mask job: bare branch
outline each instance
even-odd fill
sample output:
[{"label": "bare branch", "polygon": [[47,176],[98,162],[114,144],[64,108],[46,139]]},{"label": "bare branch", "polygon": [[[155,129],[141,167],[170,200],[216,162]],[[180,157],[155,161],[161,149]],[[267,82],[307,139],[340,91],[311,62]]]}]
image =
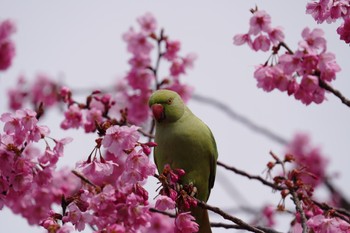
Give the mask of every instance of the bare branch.
[{"label": "bare branch", "polygon": [[330,206],[328,204],[324,203],[320,203],[314,200],[313,199],[313,203],[319,207],[320,208],[326,211],[333,211],[333,215],[349,223],[350,223],[350,212],[347,212],[349,211],[343,209]]},{"label": "bare branch", "polygon": [[223,211],[219,208],[217,207],[211,206],[198,199],[197,200],[197,205],[202,208],[210,210],[222,216],[223,218],[233,222],[242,227],[241,229],[243,229],[249,231],[259,233],[264,233],[264,231],[257,228],[251,225],[236,217],[230,215]]},{"label": "bare branch", "polygon": [[176,215],[168,212],[159,210],[154,208],[149,208],[150,213],[151,212],[158,213],[165,215],[169,217],[174,218],[176,217]]},{"label": "bare branch", "polygon": [[234,167],[229,166],[219,161],[217,161],[217,165],[221,166],[228,170],[235,172],[235,173],[243,176],[248,178],[249,179],[257,180],[261,182],[263,184],[272,188],[276,190],[283,190],[284,188],[275,184],[271,182],[266,181],[265,179],[259,176],[253,175],[251,175],[245,172]]},{"label": "bare branch", "polygon": [[[211,225],[211,227],[223,228],[228,229],[244,229],[241,226],[233,224],[219,223],[221,222],[217,223],[213,222],[209,224]],[[256,226],[256,228],[261,230],[266,233],[282,233],[273,229],[261,226]]]},{"label": "bare branch", "polygon": [[76,170],[72,170],[71,172],[83,181],[88,184],[94,187],[94,188],[98,188],[99,189],[100,187],[91,182],[91,181],[77,171]]},{"label": "bare branch", "polygon": [[349,108],[350,106],[350,100],[345,97],[339,90],[335,89],[330,85],[324,81],[320,78],[319,79],[319,86],[330,92],[340,99],[342,103],[348,106]]}]

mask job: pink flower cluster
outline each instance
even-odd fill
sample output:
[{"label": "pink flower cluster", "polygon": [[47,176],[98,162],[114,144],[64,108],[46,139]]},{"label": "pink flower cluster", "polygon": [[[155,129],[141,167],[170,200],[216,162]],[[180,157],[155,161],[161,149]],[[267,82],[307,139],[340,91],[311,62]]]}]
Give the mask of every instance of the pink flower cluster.
[{"label": "pink flower cluster", "polygon": [[15,26],[13,22],[9,20],[5,20],[5,21],[0,22],[0,71],[4,71],[8,69],[11,66],[13,58],[15,55],[15,46],[13,42],[10,38],[10,36],[16,31]]},{"label": "pink flower cluster", "polygon": [[310,139],[306,134],[296,134],[294,138],[287,147],[287,153],[291,154],[294,158],[297,165],[298,164],[299,168],[303,168],[305,170],[305,174],[301,175],[304,183],[310,185],[315,188],[320,184],[324,182],[325,177],[326,173],[326,168],[328,164],[328,160],[326,158],[321,152],[320,148],[311,146]]},{"label": "pink flower cluster", "polygon": [[[335,232],[344,233],[349,233],[350,231],[350,224],[339,217],[331,216],[333,215],[329,212],[325,212],[319,208],[315,206],[308,210],[306,208],[304,211],[306,215],[307,220],[306,224],[309,229],[310,232],[325,233],[331,233]],[[294,221],[291,228],[290,232],[302,232],[302,227],[300,222],[301,222],[299,213],[298,215],[297,213],[296,220],[298,221]]]},{"label": "pink flower cluster", "polygon": [[[234,37],[234,44],[239,45],[246,43],[255,51],[261,50],[267,52],[270,48],[270,42],[274,45],[272,49],[272,55],[267,62],[262,65],[257,66],[255,71],[254,76],[258,83],[257,86],[268,92],[277,89],[282,92],[286,91],[288,95],[292,95],[298,100],[307,105],[311,103],[322,103],[325,99],[325,90],[320,87],[320,79],[328,84],[336,78],[336,73],[340,71],[340,67],[336,62],[334,54],[326,51],[326,41],[323,36],[324,32],[320,29],[311,30],[306,27],[302,32],[302,39],[299,43],[299,48],[294,52],[289,49],[283,41],[284,37],[282,32],[275,29],[271,29],[269,25],[271,21],[270,17],[265,11],[254,11],[253,16],[250,21],[250,28],[248,34],[239,34]],[[252,42],[250,36],[262,32],[270,34],[264,36],[260,35]],[[277,57],[277,55],[281,47],[287,48],[288,52]],[[267,42],[255,42],[259,37],[264,38],[259,40]],[[276,32],[272,35],[280,35],[275,37],[270,36],[271,32]]]},{"label": "pink flower cluster", "polygon": [[312,217],[307,221],[307,225],[311,231],[316,232],[325,233],[329,232],[348,233],[350,232],[350,224],[347,222],[339,218],[335,217],[325,217],[324,215],[320,214]]},{"label": "pink flower cluster", "polygon": [[246,44],[255,51],[259,51],[260,50],[266,52],[270,50],[271,44],[275,46],[284,40],[284,33],[280,27],[274,27],[276,28],[271,27],[271,19],[270,15],[263,11],[255,9],[257,10],[252,10],[253,15],[250,20],[250,27],[247,33],[243,34],[238,34],[234,36],[233,41],[234,45],[241,45]]},{"label": "pink flower cluster", "polygon": [[306,9],[306,13],[311,14],[315,20],[319,23],[323,23],[325,21],[329,23],[336,21],[338,19],[342,19],[344,21],[340,27],[338,27],[337,32],[340,36],[340,39],[344,41],[349,44],[350,42],[350,2],[347,0],[320,0],[318,1],[314,1],[307,3]]},{"label": "pink flower cluster", "polygon": [[[349,233],[350,231],[350,224],[339,217],[333,216],[331,212],[324,211],[322,210],[318,207],[314,205],[313,206],[309,206],[309,208],[308,209],[304,207],[304,210],[307,220],[306,224],[310,231],[315,232],[326,233],[330,232]],[[292,232],[300,232],[302,231],[300,216],[301,215],[297,214],[296,219],[297,221],[293,223],[292,228]]]},{"label": "pink flower cluster", "polygon": [[[97,232],[138,232],[139,230],[148,228],[152,217],[149,211],[148,193],[142,186],[145,180],[150,176],[154,175],[155,171],[155,165],[151,163],[147,155],[143,152],[143,148],[138,141],[140,137],[135,126],[112,126],[106,130],[106,134],[101,140],[97,140],[98,144],[86,161],[81,161],[76,164],[75,171],[88,182],[81,189],[81,190],[70,197],[66,197],[66,211],[62,218],[64,224],[72,223],[76,230],[82,231],[86,225],[90,225],[97,229]],[[107,150],[103,157],[99,151],[101,146],[105,147]]]},{"label": "pink flower cluster", "polygon": [[[39,224],[40,221],[48,216],[52,204],[61,202],[62,195],[68,195],[77,188],[78,180],[67,169],[56,170],[56,164],[58,160],[63,155],[64,145],[71,141],[68,138],[60,140],[53,140],[54,144],[53,149],[46,140],[49,133],[48,127],[37,125],[36,113],[30,110],[17,110],[15,114],[9,113],[5,113],[1,115],[0,119],[4,124],[4,133],[0,135],[0,208],[5,206],[11,209],[14,213],[19,214],[26,218],[30,224]],[[46,142],[46,147],[43,152],[34,145],[39,142]]]},{"label": "pink flower cluster", "polygon": [[[128,122],[139,125],[149,118],[149,111],[147,103],[150,96],[153,90],[161,88],[177,91],[185,100],[189,99],[192,89],[180,82],[180,75],[186,74],[186,70],[192,67],[195,56],[190,54],[184,57],[178,55],[181,46],[180,42],[171,40],[162,31],[158,37],[156,34],[157,24],[156,20],[152,14],[148,13],[138,18],[137,21],[140,27],[140,31],[136,31],[132,28],[122,36],[127,45],[127,49],[132,55],[129,61],[131,68],[125,78],[127,81],[126,85],[118,85],[125,97],[122,99],[126,99],[125,104],[128,110]],[[170,63],[169,76],[162,80],[158,80],[159,73],[159,63],[162,61],[167,61]],[[152,66],[151,52],[155,49],[155,44],[157,44],[158,54],[154,66]],[[163,43],[166,50],[162,53]]]},{"label": "pink flower cluster", "polygon": [[12,89],[9,89],[8,93],[9,97],[9,108],[13,110],[22,109],[27,101],[31,103],[34,108],[38,108],[42,104],[45,108],[53,106],[58,103],[59,98],[58,91],[58,84],[53,81],[46,75],[42,74],[38,74],[35,79],[33,83],[28,83],[24,77],[20,76],[16,87]]},{"label": "pink flower cluster", "polygon": [[171,169],[170,165],[165,165],[164,169],[162,173],[158,178],[162,184],[162,187],[159,193],[161,194],[157,199],[155,206],[158,210],[164,211],[177,209],[176,213],[177,213],[175,221],[175,233],[189,233],[196,232],[200,229],[198,225],[195,221],[195,218],[188,212],[191,207],[195,207],[197,205],[197,201],[191,196],[189,194],[193,192],[193,186],[186,184],[181,187],[178,182],[185,173],[183,169]]}]

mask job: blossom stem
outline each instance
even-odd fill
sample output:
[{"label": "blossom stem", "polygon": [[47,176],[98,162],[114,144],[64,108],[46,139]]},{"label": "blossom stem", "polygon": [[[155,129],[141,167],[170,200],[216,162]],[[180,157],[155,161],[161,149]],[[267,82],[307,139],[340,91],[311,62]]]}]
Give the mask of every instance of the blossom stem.
[{"label": "blossom stem", "polygon": [[157,50],[158,54],[155,66],[154,67],[152,70],[154,74],[155,78],[155,90],[158,90],[160,86],[158,76],[158,72],[160,64],[161,58],[163,57],[163,53],[161,51],[161,44],[164,38],[164,29],[161,29],[160,36],[161,37],[157,39]]}]

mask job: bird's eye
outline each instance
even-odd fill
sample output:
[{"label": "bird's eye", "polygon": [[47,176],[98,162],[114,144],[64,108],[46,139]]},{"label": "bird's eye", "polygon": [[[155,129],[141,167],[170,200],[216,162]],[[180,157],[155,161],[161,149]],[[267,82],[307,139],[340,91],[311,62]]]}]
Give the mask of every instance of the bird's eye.
[{"label": "bird's eye", "polygon": [[167,104],[172,104],[173,100],[173,98],[169,98],[167,101]]}]

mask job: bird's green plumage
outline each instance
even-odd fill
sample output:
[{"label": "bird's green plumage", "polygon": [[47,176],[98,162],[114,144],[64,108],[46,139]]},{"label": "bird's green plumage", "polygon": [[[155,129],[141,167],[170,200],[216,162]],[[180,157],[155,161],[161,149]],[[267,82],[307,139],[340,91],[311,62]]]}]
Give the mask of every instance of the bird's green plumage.
[{"label": "bird's green plumage", "polygon": [[[163,107],[164,117],[155,123],[156,127],[155,141],[157,144],[154,154],[155,160],[159,173],[163,172],[164,165],[169,164],[172,169],[179,168],[184,169],[186,174],[182,179],[182,183],[193,183],[197,190],[197,198],[206,202],[209,197],[210,191],[214,184],[216,169],[216,163],[218,155],[215,140],[209,128],[199,118],[195,116],[183,102],[180,96],[174,92],[166,90],[163,90],[154,92],[149,101],[149,106],[160,105]],[[206,210],[197,208],[193,212],[200,226],[200,232],[211,232]]]}]

